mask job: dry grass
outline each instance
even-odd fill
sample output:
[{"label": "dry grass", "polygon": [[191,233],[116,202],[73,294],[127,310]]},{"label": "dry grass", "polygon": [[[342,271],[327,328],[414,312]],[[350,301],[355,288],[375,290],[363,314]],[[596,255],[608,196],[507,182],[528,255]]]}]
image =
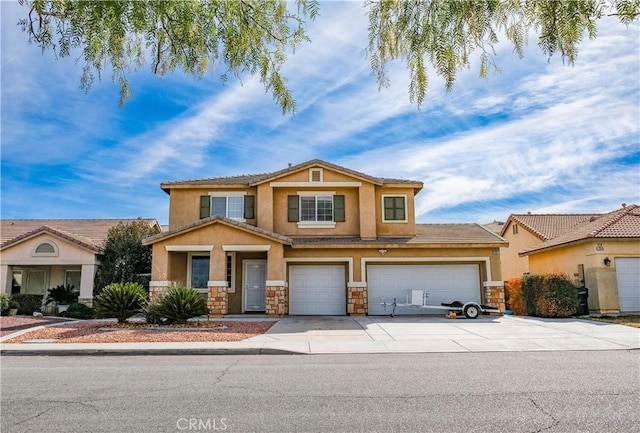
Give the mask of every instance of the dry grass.
[{"label": "dry grass", "polygon": [[113,322],[92,320],[61,324],[29,332],[3,342],[7,343],[21,343],[28,340],[41,339],[57,339],[56,343],[114,343],[147,342],[211,342],[240,341],[266,332],[276,322],[250,322],[234,321],[224,322],[224,327],[221,328],[221,322],[190,323],[185,326],[160,327],[143,324],[135,324],[119,325]]},{"label": "dry grass", "polygon": [[624,325],[633,327],[640,328],[640,315],[629,315],[609,316],[603,315],[605,316],[591,316],[587,319],[591,320],[609,323]]}]

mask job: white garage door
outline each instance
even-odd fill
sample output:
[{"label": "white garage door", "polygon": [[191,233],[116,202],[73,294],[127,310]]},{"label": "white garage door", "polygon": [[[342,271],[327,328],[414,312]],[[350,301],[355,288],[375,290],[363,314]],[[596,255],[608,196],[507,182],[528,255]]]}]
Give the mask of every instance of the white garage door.
[{"label": "white garage door", "polygon": [[615,262],[620,309],[621,312],[640,312],[640,258],[616,258]]},{"label": "white garage door", "polygon": [[[456,300],[463,302],[475,301],[479,303],[481,299],[480,290],[479,265],[465,264],[463,265],[371,265],[367,267],[368,278],[369,315],[388,315],[391,311],[388,306],[386,310],[379,303],[384,302],[393,302],[394,297],[400,303],[407,303],[407,291],[411,289],[423,290],[429,293],[427,304],[439,305],[443,302],[447,303]],[[435,310],[418,308],[400,307],[396,310],[396,314],[443,314],[443,310]]]},{"label": "white garage door", "polygon": [[341,265],[291,265],[289,272],[289,315],[346,315],[346,308],[345,266]]}]

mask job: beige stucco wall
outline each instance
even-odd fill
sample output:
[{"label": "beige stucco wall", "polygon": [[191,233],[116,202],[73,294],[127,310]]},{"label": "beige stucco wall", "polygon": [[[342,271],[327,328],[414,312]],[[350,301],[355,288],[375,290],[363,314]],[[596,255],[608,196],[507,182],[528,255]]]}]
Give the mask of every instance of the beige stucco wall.
[{"label": "beige stucco wall", "polygon": [[503,237],[509,242],[509,246],[501,248],[502,275],[504,280],[522,277],[524,273],[530,272],[529,265],[529,259],[527,256],[523,257],[518,256],[518,252],[522,251],[527,248],[542,242],[542,240],[519,225],[517,234],[513,234],[512,222],[508,221]]},{"label": "beige stucco wall", "polygon": [[[211,192],[244,192],[248,195],[257,195],[257,188],[239,188],[236,186],[229,186],[221,185],[219,186],[204,188],[175,188],[171,189],[170,197],[169,216],[169,230],[173,230],[188,224],[196,222],[200,219],[200,196],[207,195]],[[245,221],[249,224],[256,225],[256,218]],[[256,197],[256,207],[259,207],[259,201]]]},{"label": "beige stucco wall", "polygon": [[[536,253],[529,256],[530,273],[535,274],[542,274],[561,273],[569,276],[575,283],[579,283],[579,276],[578,265],[584,265],[585,285],[589,290],[589,297],[588,304],[590,310],[602,312],[619,312],[619,303],[615,265],[615,257],[637,257],[640,252],[640,242],[632,240],[599,240],[593,241],[589,240],[566,246]],[[610,267],[604,266],[604,260],[607,256],[611,261]]]},{"label": "beige stucco wall", "polygon": [[[382,237],[405,236],[415,236],[415,204],[413,188],[399,188],[377,187],[375,193],[375,201],[374,206],[376,217],[376,227],[377,235]],[[407,213],[407,222],[383,222],[383,202],[382,198],[387,195],[399,196],[406,195]]]},{"label": "beige stucco wall", "polygon": [[[0,252],[0,264],[13,265],[56,265],[69,264],[73,265],[88,264],[92,264],[96,262],[96,257],[94,252],[58,237],[47,234],[42,234],[9,247]],[[59,253],[55,256],[34,256],[34,252],[38,245],[45,242],[50,243],[56,246]]]},{"label": "beige stucco wall", "polygon": [[215,222],[208,225],[170,238],[153,244],[152,281],[175,281],[186,282],[187,252],[167,252],[166,245],[213,245],[210,275],[210,281],[226,281],[226,253],[223,249],[223,245],[259,245],[269,246],[268,279],[273,280],[283,280],[282,270],[283,265],[282,256],[282,245],[278,242],[247,231],[220,223]]}]

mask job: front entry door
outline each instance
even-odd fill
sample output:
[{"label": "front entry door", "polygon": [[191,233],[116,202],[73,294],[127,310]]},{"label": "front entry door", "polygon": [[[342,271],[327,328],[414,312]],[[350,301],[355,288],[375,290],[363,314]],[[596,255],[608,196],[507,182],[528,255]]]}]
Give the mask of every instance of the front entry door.
[{"label": "front entry door", "polygon": [[260,312],[265,311],[266,299],[266,288],[267,266],[266,260],[244,260],[244,276],[243,283],[244,291],[243,295],[244,301],[244,312]]}]

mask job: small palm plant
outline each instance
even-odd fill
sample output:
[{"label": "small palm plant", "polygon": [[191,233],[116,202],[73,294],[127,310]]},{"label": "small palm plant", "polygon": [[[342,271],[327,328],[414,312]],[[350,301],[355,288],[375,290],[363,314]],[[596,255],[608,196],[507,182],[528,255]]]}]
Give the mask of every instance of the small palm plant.
[{"label": "small palm plant", "polygon": [[172,287],[162,296],[158,302],[156,313],[165,318],[170,322],[181,324],[186,323],[188,319],[202,315],[208,314],[208,309],[205,301],[195,289],[187,287]]},{"label": "small palm plant", "polygon": [[142,286],[137,283],[113,283],[103,289],[101,293],[95,298],[94,305],[97,317],[102,318],[117,318],[118,323],[126,323],[128,318],[142,311],[142,308],[145,303],[146,297],[146,293]]}]

